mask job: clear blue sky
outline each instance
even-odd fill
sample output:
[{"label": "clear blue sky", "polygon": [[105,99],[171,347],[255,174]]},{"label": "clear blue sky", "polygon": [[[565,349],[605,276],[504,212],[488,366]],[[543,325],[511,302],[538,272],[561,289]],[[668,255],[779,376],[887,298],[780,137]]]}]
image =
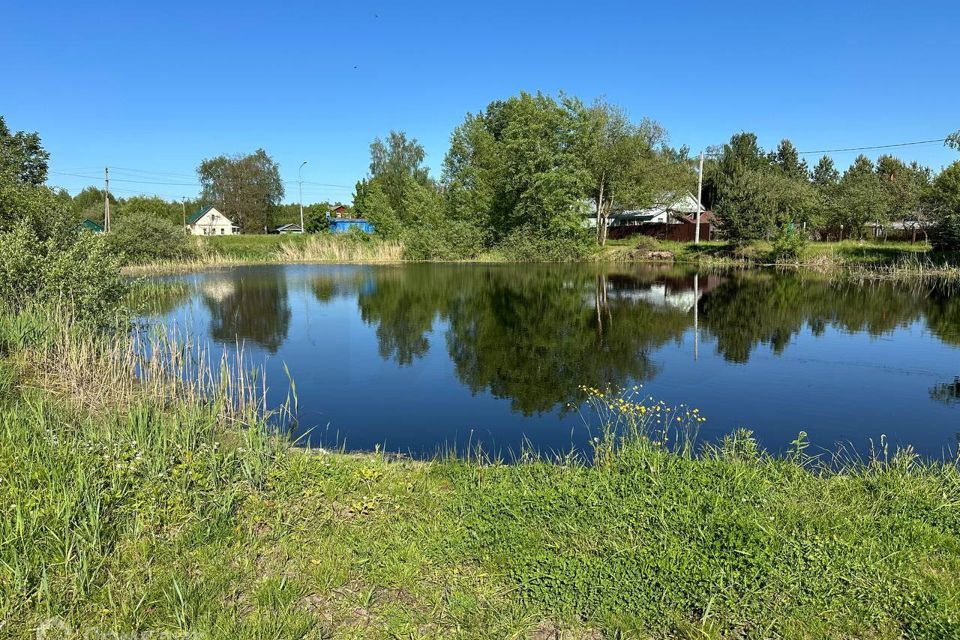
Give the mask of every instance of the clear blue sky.
[{"label": "clear blue sky", "polygon": [[[0,111],[13,129],[38,130],[52,156],[50,181],[74,192],[95,181],[62,174],[101,175],[104,164],[112,167],[119,196],[141,191],[171,197],[196,195],[196,188],[186,184],[141,184],[194,182],[196,165],[205,157],[264,148],[279,162],[284,180],[295,181],[299,162],[308,160],[303,180],[340,186],[307,185],[304,200],[349,199],[353,183],[366,173],[370,140],[393,129],[403,129],[423,143],[436,176],[452,130],[468,112],[521,91],[568,92],[589,101],[599,96],[626,108],[632,117],[653,117],[669,130],[672,143],[696,149],[723,142],[740,129],[755,131],[766,148],[789,136],[802,151],[941,138],[960,127],[960,56],[956,28],[960,21],[960,4],[953,2],[658,2],[444,3],[188,2],[121,3],[6,1],[0,19]],[[934,144],[900,150],[896,154],[940,169],[960,155]],[[855,153],[835,154],[838,165],[847,166]],[[287,201],[296,201],[296,184],[287,184]]]}]

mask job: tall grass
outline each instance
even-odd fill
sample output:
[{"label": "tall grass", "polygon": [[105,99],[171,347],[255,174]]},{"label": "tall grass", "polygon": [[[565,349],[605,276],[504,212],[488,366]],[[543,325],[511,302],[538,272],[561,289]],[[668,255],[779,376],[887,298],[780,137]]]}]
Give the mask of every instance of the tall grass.
[{"label": "tall grass", "polygon": [[352,237],[321,234],[311,236],[304,242],[294,242],[282,243],[277,252],[277,259],[286,262],[328,262],[349,263],[353,262],[376,263],[389,263],[403,261],[403,246],[401,242],[384,241],[371,238],[363,240]]},{"label": "tall grass", "polygon": [[33,308],[16,315],[0,314],[0,342],[6,355],[0,362],[0,380],[17,379],[17,385],[0,384],[0,503],[6,511],[0,521],[0,627],[5,635],[25,635],[31,624],[49,616],[90,620],[92,598],[114,570],[130,570],[129,546],[137,541],[169,540],[194,529],[202,536],[215,522],[227,522],[244,496],[263,484],[271,462],[285,447],[266,430],[262,389],[248,376],[242,359],[213,362],[205,351],[181,342],[176,335],[111,333],[92,330],[55,309]]},{"label": "tall grass", "polygon": [[956,463],[923,461],[908,450],[891,454],[882,445],[864,460],[812,457],[802,434],[784,457],[768,456],[748,432],[738,432],[713,445],[696,446],[694,436],[705,419],[695,408],[669,406],[633,392],[584,389],[600,418],[592,456],[547,457],[530,452],[511,465],[473,455],[418,462],[390,455],[305,452],[269,435],[260,376],[247,376],[243,361],[212,361],[202,348],[175,334],[105,334],[93,332],[53,311],[34,309],[0,317],[0,637],[32,638],[52,619],[77,631],[73,637],[150,637],[269,638],[524,637],[793,638],[947,638],[960,636],[960,475]]}]

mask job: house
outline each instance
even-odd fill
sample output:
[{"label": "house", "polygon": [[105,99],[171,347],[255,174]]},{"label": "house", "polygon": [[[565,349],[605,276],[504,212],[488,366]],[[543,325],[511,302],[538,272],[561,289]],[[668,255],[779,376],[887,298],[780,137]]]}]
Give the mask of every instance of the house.
[{"label": "house", "polygon": [[213,206],[207,206],[197,211],[187,219],[186,230],[193,235],[203,235],[207,236],[216,235],[234,235],[239,233],[239,228],[228,218],[221,213]]},{"label": "house", "polygon": [[282,235],[289,234],[303,234],[303,229],[299,223],[292,223],[279,226],[275,229],[275,232]]},{"label": "house", "polygon": [[695,215],[698,209],[697,199],[689,192],[679,197],[673,193],[662,193],[656,198],[655,203],[643,209],[627,210],[621,211],[612,215],[610,226],[631,226],[647,224],[684,224],[688,215]]},{"label": "house", "polygon": [[358,229],[364,233],[374,233],[374,226],[369,221],[361,219],[342,218],[338,219],[334,218],[329,221],[329,230],[331,233],[338,234],[348,233],[351,229]]},{"label": "house", "polygon": [[874,221],[865,223],[864,227],[869,230],[870,237],[875,239],[909,241],[916,242],[921,236],[924,242],[929,241],[928,229],[931,224],[915,219],[902,219],[879,224]]},{"label": "house", "polygon": [[346,215],[347,211],[347,207],[342,204],[338,203],[331,207],[329,212],[332,217],[337,218],[342,218]]},{"label": "house", "polygon": [[100,234],[104,232],[103,226],[98,223],[90,218],[85,218],[78,226],[78,231],[87,231],[96,234]]}]

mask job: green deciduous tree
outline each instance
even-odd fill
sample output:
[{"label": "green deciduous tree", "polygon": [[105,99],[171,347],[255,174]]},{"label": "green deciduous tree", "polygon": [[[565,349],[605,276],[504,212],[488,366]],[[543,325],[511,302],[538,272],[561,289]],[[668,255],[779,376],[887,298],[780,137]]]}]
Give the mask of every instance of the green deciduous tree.
[{"label": "green deciduous tree", "polygon": [[632,209],[650,205],[661,194],[676,193],[693,184],[691,169],[684,152],[678,156],[665,147],[666,132],[658,123],[645,119],[639,124],[631,123],[622,109],[599,100],[587,110],[587,122],[583,138],[584,156],[590,177],[588,194],[595,207],[597,238],[601,246],[606,240],[609,216],[616,209]]},{"label": "green deciduous tree", "polygon": [[357,214],[373,223],[376,233],[384,238],[399,239],[406,233],[428,224],[428,220],[442,222],[440,215],[443,203],[424,163],[425,151],[415,138],[408,138],[404,132],[391,131],[386,141],[376,138],[370,147],[370,176],[357,183],[354,198],[354,208]]},{"label": "green deciduous tree", "polygon": [[66,242],[72,231],[73,224],[71,218],[68,200],[62,192],[55,192],[43,184],[46,177],[48,153],[42,148],[38,134],[23,132],[11,133],[0,116],[0,233],[10,231],[21,225],[26,225],[36,237],[43,241],[52,238],[59,242]]},{"label": "green deciduous tree", "polygon": [[197,171],[202,188],[202,197],[205,202],[214,205],[245,232],[261,232],[273,226],[275,209],[285,193],[279,173],[279,167],[262,148],[247,155],[220,156],[202,161]]},{"label": "green deciduous tree", "polygon": [[149,211],[131,211],[122,216],[107,237],[110,245],[117,255],[123,256],[124,263],[140,263],[182,259],[192,254],[194,249],[190,238],[180,224],[176,224]]},{"label": "green deciduous tree", "polygon": [[932,211],[933,227],[931,238],[935,248],[943,250],[960,250],[960,161],[953,163],[941,172],[933,181],[925,196],[925,200]]},{"label": "green deciduous tree", "polygon": [[40,136],[35,132],[29,132],[19,131],[13,134],[7,126],[3,116],[0,116],[0,174],[2,179],[27,185],[40,186],[46,181],[48,166],[49,153],[41,147]]},{"label": "green deciduous tree", "polygon": [[580,231],[584,204],[592,182],[585,158],[589,118],[588,111],[579,101],[563,97],[559,100],[542,94],[522,93],[506,100],[492,102],[483,113],[469,115],[453,134],[450,150],[445,160],[443,181],[448,210],[453,218],[472,221],[483,229],[490,242],[498,242],[520,227],[527,229],[527,233],[549,236],[562,229]]}]

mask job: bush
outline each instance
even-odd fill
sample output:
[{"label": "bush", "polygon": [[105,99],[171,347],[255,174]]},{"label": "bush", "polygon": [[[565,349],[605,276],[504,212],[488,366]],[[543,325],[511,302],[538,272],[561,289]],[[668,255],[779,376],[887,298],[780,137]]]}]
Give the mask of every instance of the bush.
[{"label": "bush", "polygon": [[464,260],[478,257],[483,248],[484,244],[483,233],[477,226],[464,221],[442,219],[433,223],[426,223],[407,230],[404,236],[404,258],[408,260]]},{"label": "bush", "polygon": [[798,262],[808,241],[802,232],[797,230],[793,224],[789,224],[778,230],[773,242],[772,258],[777,262]]},{"label": "bush", "polygon": [[654,251],[661,248],[660,242],[654,237],[641,234],[634,236],[631,241],[635,243],[634,249],[640,251]]},{"label": "bush", "polygon": [[593,249],[592,235],[587,229],[568,227],[551,227],[543,230],[528,224],[514,229],[498,246],[508,259],[520,262],[542,261],[547,262],[561,262],[581,259]]},{"label": "bush", "polygon": [[103,237],[86,233],[74,234],[68,241],[52,238],[41,240],[31,226],[22,224],[9,232],[0,234],[0,301],[17,312],[34,303],[62,306],[72,311],[78,319],[95,321],[102,324],[110,324],[121,315],[128,286],[126,281],[120,274],[120,262]]},{"label": "bush", "polygon": [[132,214],[121,219],[107,237],[110,245],[118,254],[122,255],[124,264],[131,264],[169,260],[176,260],[188,258],[195,254],[195,248],[186,232],[175,224],[154,215],[142,214]]}]

